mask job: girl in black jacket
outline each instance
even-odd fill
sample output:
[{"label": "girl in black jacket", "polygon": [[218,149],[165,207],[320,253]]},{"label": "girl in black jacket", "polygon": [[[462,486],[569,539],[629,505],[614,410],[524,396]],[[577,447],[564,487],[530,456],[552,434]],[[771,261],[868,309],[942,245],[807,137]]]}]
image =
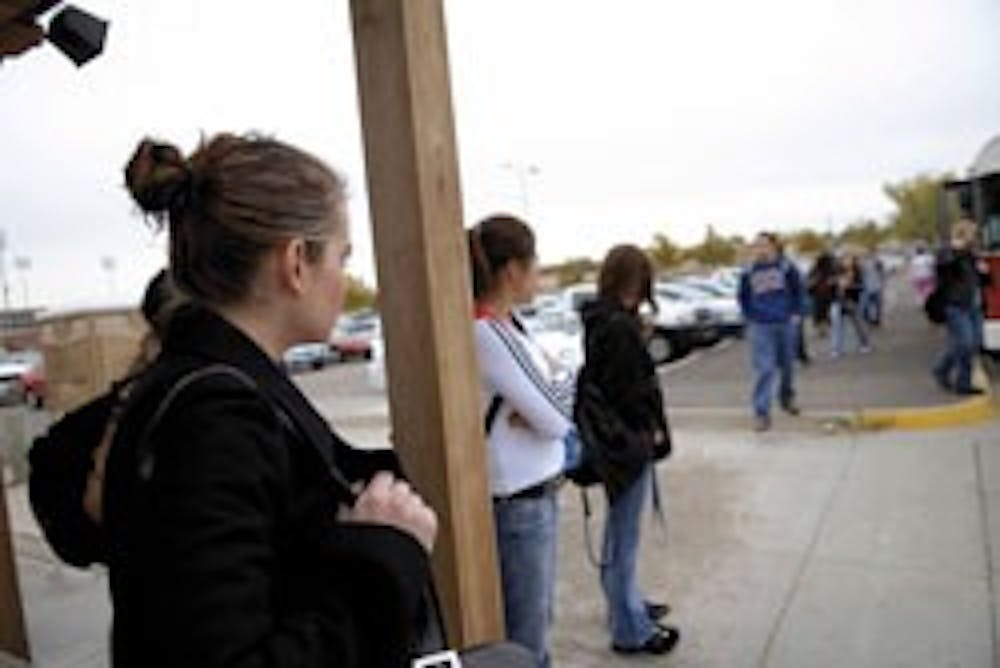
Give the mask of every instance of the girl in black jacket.
[{"label": "girl in black jacket", "polygon": [[653,484],[653,462],[669,453],[670,437],[660,386],[653,362],[647,350],[638,311],[644,301],[656,307],[652,295],[652,265],[643,251],[637,247],[625,245],[611,249],[602,266],[599,279],[599,299],[583,309],[586,361],[583,374],[599,388],[605,400],[627,429],[631,444],[606,444],[607,449],[618,446],[619,453],[630,452],[628,456],[613,457],[614,470],[600,470],[610,503],[605,529],[602,556],[601,582],[608,603],[613,651],[625,654],[645,653],[666,654],[676,645],[679,635],[676,628],[658,625],[656,621],[668,612],[666,605],[645,602],[639,591],[636,568],[640,536],[640,519],[647,495]]},{"label": "girl in black jacket", "polygon": [[300,341],[325,341],[343,302],[343,268],[349,249],[342,180],[316,158],[272,139],[219,135],[206,142],[188,159],[172,146],[143,141],[126,170],[127,185],[141,208],[169,224],[171,276],[192,303],[177,313],[168,328],[160,357],[138,382],[122,415],[107,463],[103,506],[114,615],[113,656],[114,666],[168,667],[406,666],[428,573],[428,558],[436,533],[436,516],[402,480],[392,453],[370,454],[354,450],[338,438],[279,367],[282,351]]}]

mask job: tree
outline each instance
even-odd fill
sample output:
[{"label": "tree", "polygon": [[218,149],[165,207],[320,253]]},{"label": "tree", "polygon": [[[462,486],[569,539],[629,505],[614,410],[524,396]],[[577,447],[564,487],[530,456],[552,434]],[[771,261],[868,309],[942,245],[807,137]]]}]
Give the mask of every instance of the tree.
[{"label": "tree", "polygon": [[739,246],[731,239],[723,238],[716,233],[713,226],[708,225],[705,238],[700,244],[688,249],[686,255],[703,266],[714,267],[734,264],[739,251]]},{"label": "tree", "polygon": [[363,280],[355,276],[347,275],[346,280],[347,284],[346,291],[344,309],[350,311],[374,307],[376,299],[376,293],[374,289],[365,284]]},{"label": "tree", "polygon": [[599,264],[592,259],[585,257],[567,259],[559,264],[552,267],[547,270],[555,273],[556,279],[560,287],[564,287],[578,283],[584,282],[589,277],[597,271]]},{"label": "tree", "polygon": [[668,238],[665,234],[658,233],[654,235],[652,246],[648,250],[651,259],[656,268],[662,270],[667,270],[675,267],[681,263],[683,257],[681,249]]},{"label": "tree", "polygon": [[861,220],[850,225],[840,233],[839,237],[840,243],[858,246],[871,250],[875,249],[892,235],[892,229],[888,227],[881,227],[873,220]]},{"label": "tree", "polygon": [[[925,240],[932,243],[937,239],[940,212],[939,203],[944,194],[943,185],[949,176],[920,175],[894,184],[885,184],[883,188],[885,194],[895,205],[897,210],[891,217],[889,223],[893,236],[905,241]],[[948,202],[945,213],[947,222],[956,219],[958,213],[953,203]]]},{"label": "tree", "polygon": [[801,255],[810,256],[817,256],[829,247],[827,236],[810,229],[803,229],[790,233],[787,238],[789,246]]}]

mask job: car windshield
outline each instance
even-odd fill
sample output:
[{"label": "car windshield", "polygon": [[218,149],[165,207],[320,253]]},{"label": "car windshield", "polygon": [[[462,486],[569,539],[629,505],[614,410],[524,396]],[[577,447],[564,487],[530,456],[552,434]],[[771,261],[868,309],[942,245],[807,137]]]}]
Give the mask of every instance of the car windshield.
[{"label": "car windshield", "polygon": [[713,297],[727,297],[731,295],[720,286],[709,283],[698,282],[688,283],[688,287]]},{"label": "car windshield", "polygon": [[359,318],[345,321],[339,327],[340,333],[344,335],[359,335],[376,332],[377,327],[377,321],[373,318]]},{"label": "car windshield", "polygon": [[563,332],[572,331],[575,319],[568,315],[557,311],[538,311],[534,316],[524,319],[523,321],[527,329],[533,333],[558,332]]},{"label": "car windshield", "polygon": [[656,287],[656,295],[663,299],[673,301],[690,301],[693,297],[691,292],[674,285],[666,286],[661,285]]}]

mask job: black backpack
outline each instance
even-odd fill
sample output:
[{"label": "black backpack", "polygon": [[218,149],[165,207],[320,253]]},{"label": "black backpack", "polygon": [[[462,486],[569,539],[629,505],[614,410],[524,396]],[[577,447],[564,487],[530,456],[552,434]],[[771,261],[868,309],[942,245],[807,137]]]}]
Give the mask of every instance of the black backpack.
[{"label": "black backpack", "polygon": [[107,392],[65,415],[50,427],[48,431],[35,439],[28,455],[30,467],[28,490],[31,507],[47,541],[58,557],[68,564],[82,568],[105,559],[101,530],[83,510],[82,501],[93,462],[93,454],[105,436],[112,414],[120,404],[122,389],[127,386],[126,382],[116,384]]},{"label": "black backpack", "polygon": [[927,297],[924,304],[924,310],[927,317],[930,322],[940,325],[945,323],[947,318],[946,311],[947,304],[945,293],[943,286],[939,283]]},{"label": "black backpack", "polygon": [[581,454],[578,465],[565,473],[568,478],[579,486],[588,486],[598,483],[603,484],[610,498],[614,500],[649,463],[665,456],[669,449],[661,453],[653,444],[651,434],[632,429],[625,423],[603,393],[601,389],[592,379],[588,367],[584,366],[577,379],[577,392],[574,407],[574,421],[581,440]]}]

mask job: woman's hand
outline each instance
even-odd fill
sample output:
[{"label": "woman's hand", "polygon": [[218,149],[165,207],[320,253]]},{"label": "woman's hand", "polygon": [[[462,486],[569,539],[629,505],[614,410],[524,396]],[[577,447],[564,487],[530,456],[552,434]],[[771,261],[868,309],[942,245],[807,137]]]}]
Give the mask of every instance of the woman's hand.
[{"label": "woman's hand", "polygon": [[433,550],[439,523],[436,514],[411,487],[407,482],[397,479],[387,471],[376,474],[358,496],[353,507],[342,506],[337,518],[344,522],[381,525],[390,526],[410,535],[420,543],[429,554]]}]

